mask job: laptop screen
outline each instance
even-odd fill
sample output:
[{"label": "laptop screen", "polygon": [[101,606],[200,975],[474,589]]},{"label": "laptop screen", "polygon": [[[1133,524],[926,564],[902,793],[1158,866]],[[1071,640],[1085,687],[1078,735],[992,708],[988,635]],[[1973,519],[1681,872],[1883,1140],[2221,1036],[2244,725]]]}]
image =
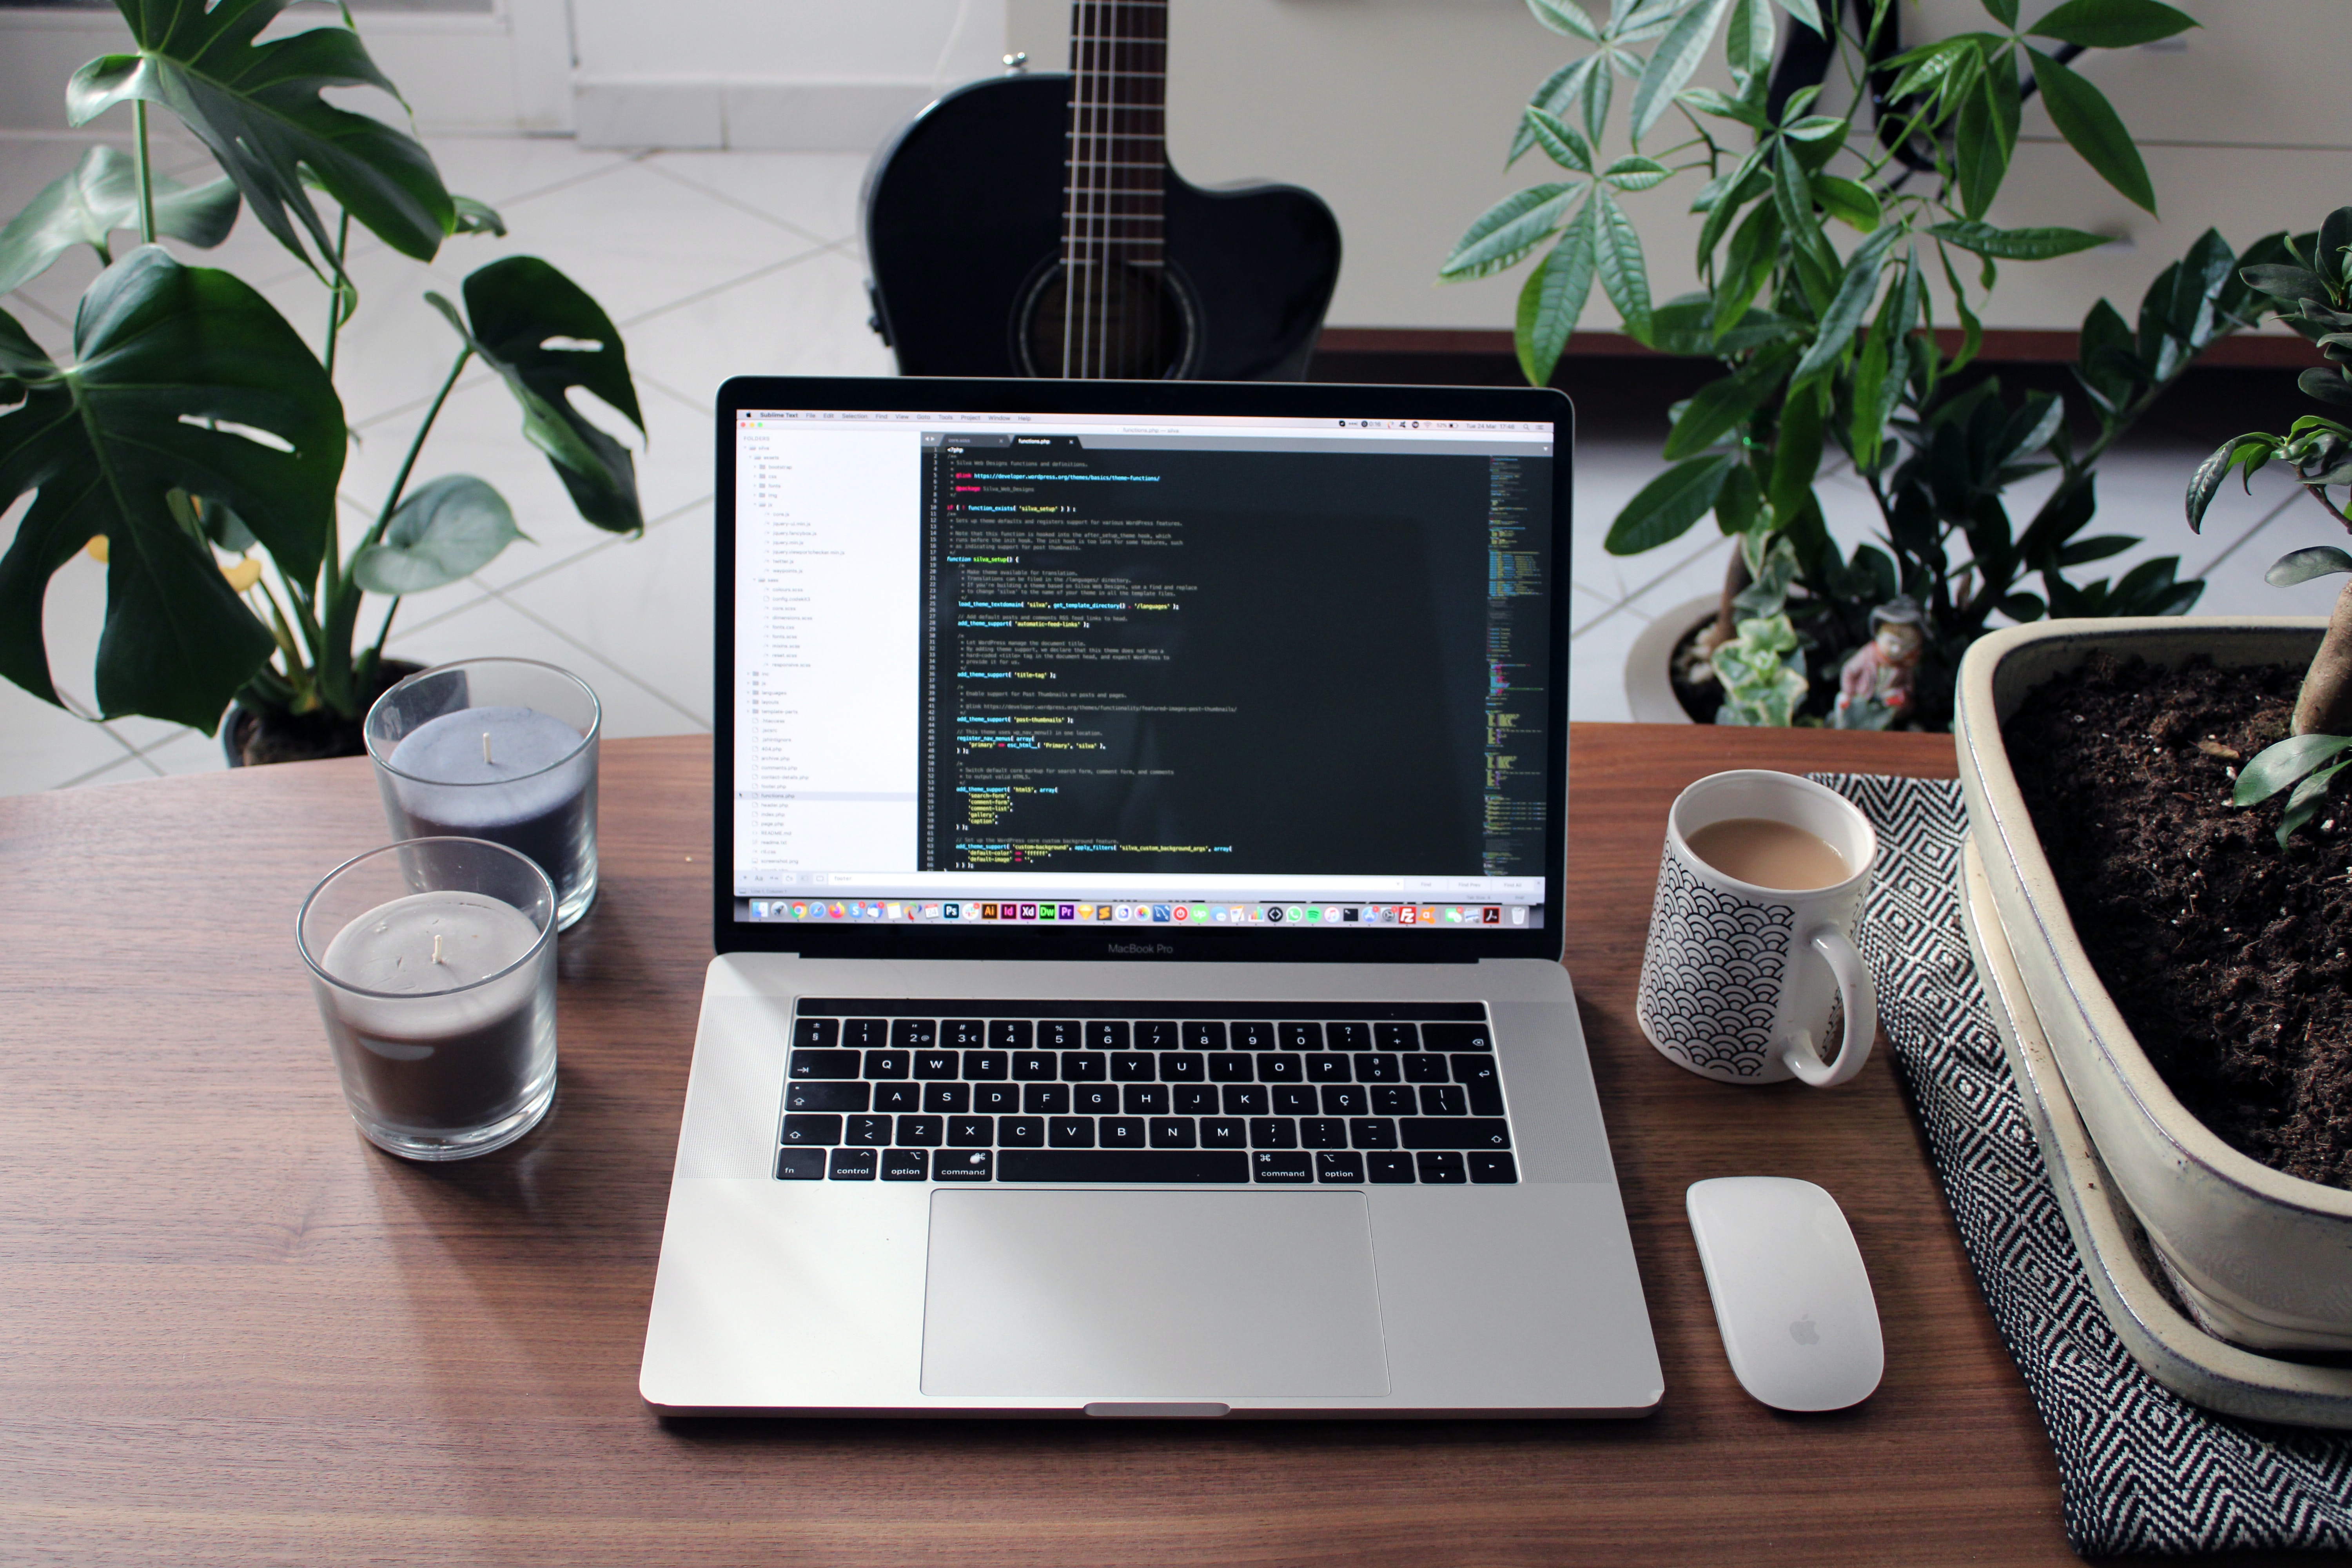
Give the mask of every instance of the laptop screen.
[{"label": "laptop screen", "polygon": [[[975,384],[756,382],[730,383],[722,474],[731,468],[729,681],[727,918],[744,945],[842,951],[821,932],[937,930],[1120,938],[1087,951],[1159,952],[1180,932],[1343,937],[1370,957],[1426,956],[1433,938],[1542,932],[1556,857],[1555,479],[1566,405],[1549,395],[1428,393],[1415,409],[1384,388],[1381,413],[1314,413],[1277,396],[1255,412],[1195,395],[1079,412],[1080,396],[930,396]],[[1511,418],[1462,405],[1511,399]]]}]

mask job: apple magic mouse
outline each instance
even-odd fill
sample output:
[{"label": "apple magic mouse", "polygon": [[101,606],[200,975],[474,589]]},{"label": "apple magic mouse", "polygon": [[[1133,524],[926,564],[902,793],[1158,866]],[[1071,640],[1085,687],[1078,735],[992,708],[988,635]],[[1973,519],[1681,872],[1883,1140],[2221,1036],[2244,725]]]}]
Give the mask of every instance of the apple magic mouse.
[{"label": "apple magic mouse", "polygon": [[1875,1390],[1884,1371],[1884,1345],[1872,1288],[1852,1231],[1832,1195],[1815,1184],[1790,1178],[1745,1175],[1700,1181],[1687,1189],[1686,1208],[1728,1360],[1741,1385],[1759,1401],[1784,1411],[1832,1411],[1858,1404]]}]

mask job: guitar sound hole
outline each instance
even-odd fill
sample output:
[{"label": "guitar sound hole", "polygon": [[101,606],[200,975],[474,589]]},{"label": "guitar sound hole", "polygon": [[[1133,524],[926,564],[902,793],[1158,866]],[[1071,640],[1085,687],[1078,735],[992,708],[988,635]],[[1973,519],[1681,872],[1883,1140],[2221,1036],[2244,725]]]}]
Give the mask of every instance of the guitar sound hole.
[{"label": "guitar sound hole", "polygon": [[1066,268],[1057,263],[1045,269],[1029,293],[1019,336],[1024,373],[1034,376],[1097,379],[1161,379],[1182,377],[1192,355],[1194,315],[1185,289],[1164,268],[1113,262],[1106,268],[1099,289],[1080,289],[1075,317]]}]

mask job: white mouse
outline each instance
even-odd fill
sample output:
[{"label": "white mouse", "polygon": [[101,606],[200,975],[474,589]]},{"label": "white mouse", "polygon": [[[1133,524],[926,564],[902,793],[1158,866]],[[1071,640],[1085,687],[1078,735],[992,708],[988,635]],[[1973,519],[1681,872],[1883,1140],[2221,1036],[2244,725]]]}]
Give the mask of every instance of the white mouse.
[{"label": "white mouse", "polygon": [[1884,1373],[1884,1345],[1872,1288],[1852,1231],[1832,1194],[1814,1184],[1790,1178],[1751,1176],[1704,1180],[1689,1186],[1685,1205],[1728,1360],[1741,1385],[1757,1399],[1780,1410],[1807,1412],[1840,1409],[1857,1404],[1874,1393]]}]

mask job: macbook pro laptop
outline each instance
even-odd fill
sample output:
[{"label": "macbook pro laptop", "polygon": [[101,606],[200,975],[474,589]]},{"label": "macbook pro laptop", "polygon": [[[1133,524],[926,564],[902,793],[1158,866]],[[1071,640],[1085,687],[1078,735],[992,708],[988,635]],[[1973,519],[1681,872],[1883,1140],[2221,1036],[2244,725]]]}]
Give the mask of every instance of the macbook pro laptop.
[{"label": "macbook pro laptop", "polygon": [[661,1413],[1156,1416],[1642,1415],[1663,1383],[1561,946],[1570,891],[1565,840],[1570,406],[1550,391],[1164,383],[738,379],[720,391],[718,454],[715,929],[640,1379]]}]

